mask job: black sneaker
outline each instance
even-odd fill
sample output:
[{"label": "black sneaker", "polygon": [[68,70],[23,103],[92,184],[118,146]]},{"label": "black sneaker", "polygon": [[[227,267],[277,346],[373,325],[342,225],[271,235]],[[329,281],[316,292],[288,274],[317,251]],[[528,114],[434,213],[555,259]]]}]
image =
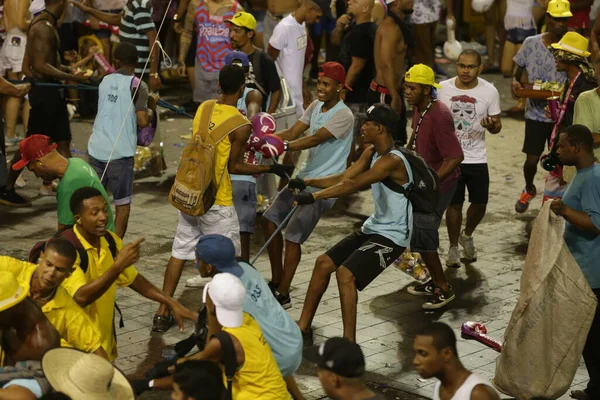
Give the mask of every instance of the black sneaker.
[{"label": "black sneaker", "polygon": [[436,287],[432,279],[430,279],[430,280],[422,284],[417,284],[409,286],[407,290],[409,294],[420,296],[430,296],[434,294],[434,291]]},{"label": "black sneaker", "polygon": [[435,287],[434,293],[432,295],[422,306],[423,309],[429,310],[433,310],[438,309],[446,305],[451,302],[455,298],[455,294],[451,286],[449,285],[449,290],[445,291],[438,287]]},{"label": "black sneaker", "polygon": [[0,189],[0,204],[12,207],[27,207],[31,206],[31,202],[19,195],[13,190],[4,189]]},{"label": "black sneaker", "polygon": [[275,291],[275,295],[274,293],[276,299],[284,309],[288,309],[291,308],[292,304],[291,303],[291,299],[289,295],[284,295],[280,293],[277,291]]},{"label": "black sneaker", "polygon": [[307,332],[301,331],[303,342],[303,346],[305,347],[309,347],[313,346],[314,342],[313,341],[313,333],[312,329],[309,329]]},{"label": "black sneaker", "polygon": [[268,286],[275,297],[275,295],[276,293],[279,286],[280,285],[273,282],[274,281],[269,281],[268,284]]}]

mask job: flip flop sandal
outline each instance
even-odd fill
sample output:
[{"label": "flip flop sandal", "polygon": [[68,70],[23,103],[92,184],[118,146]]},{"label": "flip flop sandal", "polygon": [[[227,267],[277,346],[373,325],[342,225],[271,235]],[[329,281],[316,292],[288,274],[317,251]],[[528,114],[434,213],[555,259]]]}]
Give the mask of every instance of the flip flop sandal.
[{"label": "flip flop sandal", "polygon": [[155,315],[153,319],[153,323],[152,330],[154,332],[158,332],[162,333],[168,331],[170,327],[174,325],[175,321],[172,315],[170,315],[167,317],[160,315]]}]

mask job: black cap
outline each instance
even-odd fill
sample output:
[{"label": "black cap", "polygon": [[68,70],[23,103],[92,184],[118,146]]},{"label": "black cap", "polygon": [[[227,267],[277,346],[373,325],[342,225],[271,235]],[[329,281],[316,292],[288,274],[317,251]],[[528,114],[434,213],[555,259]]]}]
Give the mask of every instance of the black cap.
[{"label": "black cap", "polygon": [[396,130],[398,126],[399,120],[399,116],[397,112],[391,109],[387,104],[378,103],[374,104],[367,109],[366,113],[357,113],[356,116],[363,119],[367,120],[367,121],[371,120],[376,122],[386,127],[391,130]]},{"label": "black cap", "polygon": [[317,366],[328,370],[340,376],[348,378],[356,378],[364,375],[365,371],[365,358],[359,345],[345,338],[337,337],[333,337],[320,345],[305,349],[303,353],[305,359],[317,364]]}]

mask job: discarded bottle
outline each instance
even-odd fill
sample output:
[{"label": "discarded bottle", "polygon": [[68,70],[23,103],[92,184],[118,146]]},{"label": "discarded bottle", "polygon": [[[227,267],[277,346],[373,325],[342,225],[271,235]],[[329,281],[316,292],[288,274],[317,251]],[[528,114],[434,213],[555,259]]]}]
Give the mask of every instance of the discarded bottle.
[{"label": "discarded bottle", "polygon": [[115,73],[116,71],[114,67],[107,60],[102,53],[95,53],[93,57],[99,68],[103,74],[108,74]]}]

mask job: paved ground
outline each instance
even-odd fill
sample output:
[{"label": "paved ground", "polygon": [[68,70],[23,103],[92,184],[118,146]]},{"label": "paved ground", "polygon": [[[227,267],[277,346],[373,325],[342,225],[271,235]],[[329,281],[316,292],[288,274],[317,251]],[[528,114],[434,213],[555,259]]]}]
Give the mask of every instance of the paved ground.
[{"label": "paved ground", "polygon": [[[513,206],[523,186],[521,148],[524,124],[521,120],[503,119],[504,129],[499,135],[488,135],[488,150],[491,175],[491,200],[487,214],[476,234],[476,245],[479,251],[479,260],[460,269],[447,272],[458,298],[443,310],[425,313],[421,308],[422,299],[407,294],[406,288],[411,282],[408,276],[390,267],[368,288],[359,294],[357,339],[365,353],[370,381],[383,383],[377,387],[393,399],[417,399],[419,395],[431,397],[434,380],[422,380],[411,367],[413,338],[417,331],[432,321],[445,321],[458,331],[465,320],[483,322],[492,336],[501,338],[519,294],[519,278],[527,247],[526,223],[534,218],[541,203],[537,198],[530,211],[523,215],[516,215]],[[145,237],[144,254],[136,267],[153,282],[160,286],[169,255],[176,224],[176,210],[165,201],[184,142],[178,136],[191,130],[190,120],[178,119],[165,119],[161,125],[168,168],[163,178],[148,178],[136,182],[134,203],[126,241],[131,241],[141,236]],[[118,330],[120,357],[115,364],[130,376],[139,376],[154,362],[160,359],[162,350],[189,335],[193,328],[189,323],[184,334],[172,330],[162,336],[150,332],[152,318],[157,306],[129,290],[119,290],[118,301],[125,316],[125,328]],[[371,193],[367,191],[339,201],[335,208],[323,218],[303,248],[303,257],[293,284],[291,317],[298,318],[316,257],[362,223],[372,211]],[[49,238],[55,228],[55,199],[46,197],[35,200],[32,208],[19,210],[0,207],[1,253],[24,259],[32,245],[38,240]],[[342,332],[337,285],[333,282],[325,295],[314,322],[317,343]],[[478,343],[459,339],[458,351],[466,367],[488,378],[493,378],[497,353]],[[300,388],[312,399],[322,398],[323,394],[313,367],[303,364],[297,375]],[[92,121],[73,122],[75,156],[83,156]],[[181,284],[175,296],[192,308],[200,306],[201,291],[187,289]],[[497,84],[502,94],[503,110],[513,104],[508,95],[508,81],[496,75],[485,77]],[[573,388],[582,388],[588,379],[583,363],[573,381]],[[39,182],[27,172],[28,186],[22,193],[32,197],[36,195]],[[255,265],[268,278],[268,259],[263,255]],[[252,252],[256,252],[265,239],[259,232],[254,237]],[[195,272],[191,263],[184,271],[183,280],[193,276]],[[447,233],[442,226],[442,249],[447,250]],[[167,394],[151,394],[141,398],[167,399]],[[537,188],[542,189],[542,175],[538,173]],[[167,99],[174,102],[181,101],[178,95]]]}]

